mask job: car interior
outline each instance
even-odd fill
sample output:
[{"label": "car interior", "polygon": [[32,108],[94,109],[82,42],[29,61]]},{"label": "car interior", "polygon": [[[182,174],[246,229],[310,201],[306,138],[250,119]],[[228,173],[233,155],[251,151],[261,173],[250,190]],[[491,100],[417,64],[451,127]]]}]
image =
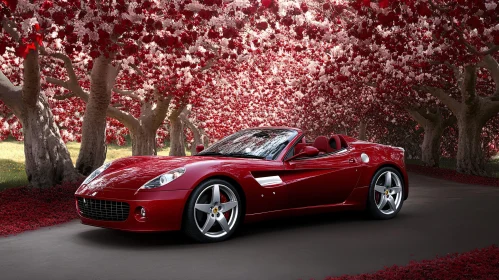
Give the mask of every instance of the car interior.
[{"label": "car interior", "polygon": [[329,137],[323,136],[319,136],[312,142],[307,142],[305,136],[303,136],[300,142],[296,144],[292,153],[287,155],[289,157],[297,154],[301,152],[305,146],[313,146],[319,150],[319,156],[338,152],[348,147],[346,140],[340,135],[333,135]]}]

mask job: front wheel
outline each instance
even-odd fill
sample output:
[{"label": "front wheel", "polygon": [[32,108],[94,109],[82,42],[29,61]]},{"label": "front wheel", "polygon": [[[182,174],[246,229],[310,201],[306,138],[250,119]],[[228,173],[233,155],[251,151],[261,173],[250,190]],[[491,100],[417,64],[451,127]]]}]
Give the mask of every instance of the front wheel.
[{"label": "front wheel", "polygon": [[367,206],[367,210],[371,217],[378,219],[390,219],[396,216],[401,209],[404,201],[404,183],[400,174],[397,170],[391,167],[384,167],[377,171],[373,177],[370,185]]},{"label": "front wheel", "polygon": [[217,179],[212,179],[202,183],[194,190],[187,203],[185,212],[183,229],[184,233],[193,239],[200,242],[216,242],[226,240],[233,234],[240,222],[242,214],[241,205],[241,200],[236,188],[226,181]]}]

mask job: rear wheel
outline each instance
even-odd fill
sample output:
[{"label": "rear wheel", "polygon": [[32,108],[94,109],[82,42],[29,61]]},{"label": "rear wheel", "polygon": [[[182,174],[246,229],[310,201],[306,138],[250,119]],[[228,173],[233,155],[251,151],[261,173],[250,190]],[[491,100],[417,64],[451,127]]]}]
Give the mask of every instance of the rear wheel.
[{"label": "rear wheel", "polygon": [[404,188],[404,183],[400,174],[397,170],[391,167],[384,167],[377,171],[373,177],[371,183],[368,197],[367,210],[372,217],[376,219],[390,219],[396,216],[401,209],[403,204]]},{"label": "rear wheel", "polygon": [[226,240],[233,234],[240,222],[242,213],[240,208],[241,204],[241,200],[236,188],[226,181],[217,179],[211,179],[203,183],[195,189],[187,203],[184,219],[183,231],[190,237],[199,242],[216,242]]}]

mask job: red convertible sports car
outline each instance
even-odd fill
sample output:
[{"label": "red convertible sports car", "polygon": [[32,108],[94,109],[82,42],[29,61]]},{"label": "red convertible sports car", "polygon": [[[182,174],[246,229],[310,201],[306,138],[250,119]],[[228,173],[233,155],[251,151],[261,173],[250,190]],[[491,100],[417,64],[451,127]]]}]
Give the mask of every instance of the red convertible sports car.
[{"label": "red convertible sports car", "polygon": [[194,156],[182,157],[150,156],[138,156],[119,159],[105,164],[93,172],[83,183],[75,193],[77,210],[83,224],[130,231],[161,231],[182,230],[193,239],[203,242],[221,241],[230,237],[241,223],[284,216],[308,214],[344,210],[366,210],[373,218],[388,219],[397,215],[408,196],[408,179],[404,163],[404,149],[362,141],[342,135],[320,136],[311,142],[306,141],[304,134],[300,129],[283,127],[260,127],[240,131],[221,140]]}]

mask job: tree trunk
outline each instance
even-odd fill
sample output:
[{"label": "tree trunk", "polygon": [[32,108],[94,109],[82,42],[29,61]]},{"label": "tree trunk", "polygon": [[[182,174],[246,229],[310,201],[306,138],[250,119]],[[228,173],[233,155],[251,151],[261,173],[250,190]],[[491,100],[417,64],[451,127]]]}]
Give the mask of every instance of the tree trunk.
[{"label": "tree trunk", "polygon": [[406,109],[409,114],[424,130],[424,137],[421,149],[421,158],[424,166],[439,167],[440,153],[440,147],[441,139],[444,129],[455,122],[456,120],[454,116],[449,117],[445,120],[440,108],[436,108],[435,112],[430,112],[430,108],[426,109],[420,108],[410,108]]},{"label": "tree trunk", "polygon": [[457,171],[461,173],[471,174],[483,176],[486,175],[485,168],[485,161],[482,150],[482,144],[481,133],[483,125],[481,123],[471,116],[468,117],[458,116],[458,130],[459,132],[457,158]]},{"label": "tree trunk", "polygon": [[40,91],[40,78],[38,52],[31,51],[24,60],[24,82],[22,91],[16,87],[14,87],[2,73],[0,76],[1,84],[0,91],[4,91],[4,86],[7,86],[7,92],[0,93],[0,97],[13,111],[20,120],[23,127],[24,140],[25,168],[29,183],[31,187],[47,188],[63,182],[74,182],[80,178],[73,165],[68,151],[60,135],[59,130],[54,121],[53,116],[46,98]]},{"label": "tree trunk", "polygon": [[201,131],[197,128],[195,124],[190,121],[188,117],[189,111],[185,111],[180,114],[180,117],[182,121],[193,134],[193,142],[191,146],[191,155],[197,155],[196,148],[198,145],[203,144]]},{"label": "tree trunk", "polygon": [[365,121],[361,120],[359,124],[359,140],[365,141],[367,139],[366,135],[367,125]]},{"label": "tree trunk", "polygon": [[183,127],[181,119],[178,117],[174,118],[170,118],[170,151],[169,155],[172,156],[185,156],[185,149],[183,135]]},{"label": "tree trunk", "polygon": [[462,98],[460,109],[455,113],[458,123],[458,133],[457,172],[482,176],[486,175],[485,166],[485,161],[482,150],[482,143],[481,134],[482,128],[488,119],[497,113],[497,108],[489,108],[490,102],[484,101],[481,97],[476,94],[476,89],[477,73],[476,66],[472,65],[467,65],[464,70],[463,76],[460,87]]},{"label": "tree trunk", "polygon": [[88,175],[104,163],[106,156],[107,149],[106,142],[106,111],[111,99],[111,92],[117,72],[110,64],[110,60],[103,57],[98,57],[94,62],[91,74],[91,82],[89,99],[86,105],[83,121],[82,132],[81,146],[76,165],[77,170],[84,175]]},{"label": "tree trunk", "polygon": [[204,146],[205,149],[208,148],[210,143],[209,138],[206,134],[202,134],[201,139],[202,137],[202,142]]},{"label": "tree trunk", "polygon": [[425,166],[439,167],[440,151],[440,141],[444,130],[444,126],[439,123],[435,124],[435,123],[428,122],[428,124],[424,128],[424,136],[423,143],[421,148],[422,156],[422,161]]},{"label": "tree trunk", "polygon": [[[457,158],[457,172],[478,175],[485,175],[485,161],[482,150],[481,133],[483,127],[487,121],[495,116],[499,113],[499,64],[495,59],[492,54],[486,54],[478,64],[470,64],[465,66],[462,73],[459,68],[452,66],[461,94],[459,101],[450,96],[446,91],[441,88],[435,87],[421,87],[437,98],[451,110],[457,118],[459,134]],[[477,74],[477,66],[488,70],[495,84],[495,91],[491,97],[483,97],[477,94],[476,90]]]},{"label": "tree trunk", "polygon": [[191,130],[193,133],[193,142],[191,146],[191,155],[196,155],[197,153],[196,149],[198,145],[204,145],[202,141],[201,135],[197,129],[197,131],[192,129]]},{"label": "tree trunk", "polygon": [[130,130],[131,137],[132,143],[132,156],[145,155],[157,155],[156,140],[156,133],[157,129],[148,129],[143,126],[138,125]]},{"label": "tree trunk", "polygon": [[71,160],[70,155],[60,135],[59,130],[53,119],[53,116],[45,96],[40,95],[36,104],[32,107],[26,106],[21,120],[23,127],[26,173],[31,186],[43,188],[50,187],[65,181],[75,182],[79,177]]}]

